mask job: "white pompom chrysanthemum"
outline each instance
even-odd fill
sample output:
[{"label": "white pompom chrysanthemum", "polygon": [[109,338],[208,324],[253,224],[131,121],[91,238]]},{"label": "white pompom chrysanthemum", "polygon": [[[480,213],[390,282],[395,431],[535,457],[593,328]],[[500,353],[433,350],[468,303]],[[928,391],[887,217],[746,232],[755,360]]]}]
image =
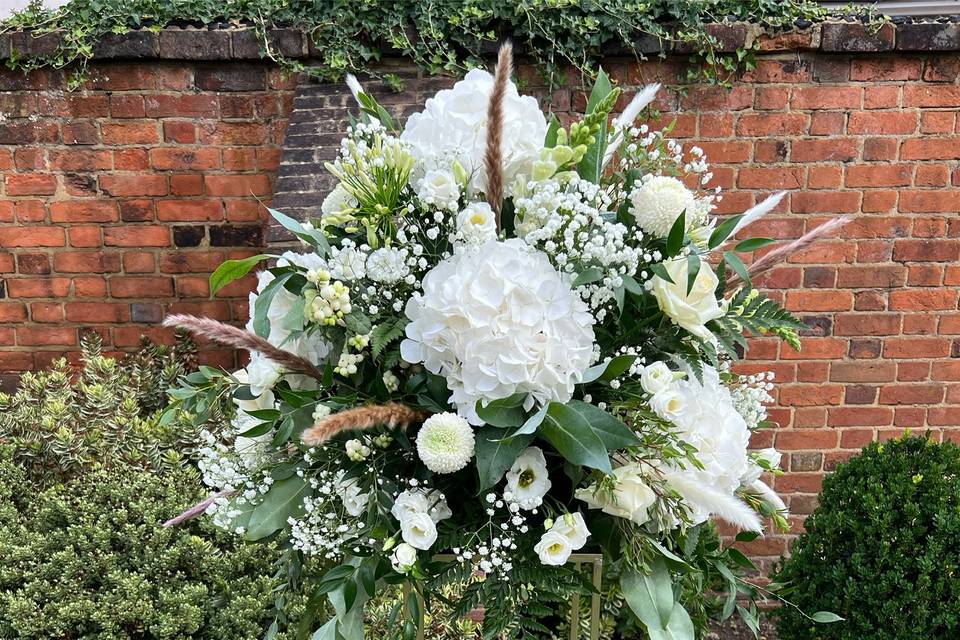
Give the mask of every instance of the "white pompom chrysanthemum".
[{"label": "white pompom chrysanthemum", "polygon": [[656,237],[666,237],[679,216],[695,204],[694,194],[677,178],[666,176],[656,176],[644,181],[631,192],[630,197],[632,206],[631,211],[641,229],[646,233]]},{"label": "white pompom chrysanthemum", "polygon": [[416,439],[418,455],[428,469],[439,474],[453,473],[462,469],[468,464],[474,453],[475,441],[473,430],[465,419],[453,413],[444,413],[431,416],[424,423]]}]

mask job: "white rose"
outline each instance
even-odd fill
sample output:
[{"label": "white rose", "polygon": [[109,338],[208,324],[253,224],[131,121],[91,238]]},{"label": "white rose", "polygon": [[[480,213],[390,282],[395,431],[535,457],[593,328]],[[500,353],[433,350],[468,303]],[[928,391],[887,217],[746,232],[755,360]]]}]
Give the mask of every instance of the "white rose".
[{"label": "white rose", "polygon": [[650,394],[656,394],[669,388],[674,383],[674,372],[663,362],[656,362],[644,368],[641,377],[641,385],[646,392]]},{"label": "white rose", "polygon": [[409,572],[415,564],[417,560],[417,550],[412,546],[406,543],[401,543],[397,545],[391,558],[391,564],[396,572],[405,574]]},{"label": "white rose", "polygon": [[582,514],[578,512],[571,514],[565,514],[557,519],[550,530],[559,533],[569,539],[573,550],[578,550],[585,545],[590,533],[586,525]]},{"label": "white rose", "polygon": [[668,388],[653,395],[650,399],[650,405],[652,410],[663,420],[676,424],[680,424],[691,408],[690,405],[696,401],[696,400],[675,387]]},{"label": "white rose", "polygon": [[457,216],[457,230],[466,243],[481,243],[496,237],[497,233],[495,215],[490,205],[485,202],[475,202],[468,204]]},{"label": "white rose", "polygon": [[564,565],[568,560],[573,550],[571,540],[566,536],[556,531],[550,530],[543,534],[539,542],[535,545],[534,550],[538,555],[541,563],[545,565],[558,566]]},{"label": "white rose", "polygon": [[436,525],[428,513],[415,513],[406,516],[401,522],[401,534],[404,541],[415,548],[422,550],[429,550],[437,538],[437,532]]},{"label": "white rose", "polygon": [[621,466],[614,470],[613,474],[617,483],[612,495],[597,490],[595,486],[579,489],[575,493],[575,497],[583,501],[591,508],[599,508],[605,513],[632,521],[637,524],[645,524],[649,519],[648,509],[656,502],[656,495],[645,480],[642,469],[639,464],[634,463]]},{"label": "white rose", "polygon": [[701,260],[701,265],[691,290],[687,294],[687,284],[688,274],[686,257],[677,257],[662,263],[673,282],[672,283],[657,276],[652,277],[652,292],[663,312],[680,326],[692,334],[706,341],[713,341],[714,337],[705,326],[707,322],[721,317],[726,313],[718,302],[714,291],[719,281],[707,262]]},{"label": "white rose", "polygon": [[436,169],[427,172],[417,183],[417,194],[421,201],[429,205],[433,205],[439,208],[455,210],[460,197],[460,189],[455,177],[451,171]]},{"label": "white rose", "polygon": [[524,509],[529,510],[536,508],[542,503],[542,498],[550,489],[552,485],[548,475],[545,458],[542,450],[537,447],[529,447],[519,456],[506,474],[507,484],[507,490],[513,495],[513,499]]}]

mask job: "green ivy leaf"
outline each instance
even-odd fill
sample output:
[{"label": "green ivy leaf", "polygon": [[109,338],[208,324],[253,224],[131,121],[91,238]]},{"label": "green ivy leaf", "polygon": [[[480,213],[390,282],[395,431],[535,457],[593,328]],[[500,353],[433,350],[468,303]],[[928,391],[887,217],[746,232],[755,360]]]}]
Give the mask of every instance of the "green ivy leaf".
[{"label": "green ivy leaf", "polygon": [[246,258],[235,260],[228,260],[223,262],[209,277],[211,296],[214,295],[228,284],[246,275],[258,264],[262,261],[275,258],[279,256],[268,254],[260,254]]}]

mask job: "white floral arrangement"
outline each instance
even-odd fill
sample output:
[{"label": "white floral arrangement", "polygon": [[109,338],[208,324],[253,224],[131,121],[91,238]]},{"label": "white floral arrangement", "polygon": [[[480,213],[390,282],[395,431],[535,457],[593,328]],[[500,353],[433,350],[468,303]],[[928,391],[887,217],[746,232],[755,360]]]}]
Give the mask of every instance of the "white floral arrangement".
[{"label": "white floral arrangement", "polygon": [[565,128],[511,83],[509,51],[504,50],[494,76],[480,69],[433,97],[401,127],[352,80],[360,111],[329,170],[338,179],[317,220],[302,223],[271,211],[309,250],[227,262],[211,277],[214,291],[271,258],[250,298],[251,319],[246,331],[191,317],[167,319],[221,342],[251,349],[249,366],[231,374],[204,367],[172,392],[177,410],[207,421],[222,398],[232,398],[234,416],[227,432],[210,433],[201,468],[212,497],[186,516],[205,511],[219,525],[252,541],[279,539],[287,548],[291,576],[311,557],[329,569],[310,591],[330,596],[333,614],[312,638],[363,638],[362,607],[386,584],[408,582],[426,603],[453,583],[467,584],[457,611],[485,608],[484,637],[528,637],[545,605],[584,591],[584,577],[570,560],[574,552],[602,554],[626,603],[652,638],[693,638],[710,612],[728,617],[735,609],[755,625],[757,607],[736,601],[758,593],[735,572],[749,561],[719,544],[713,521],[724,520],[747,541],[761,534],[765,517],[785,528],[786,507],[763,478],[779,471],[776,450],[750,451],[751,433],[766,427],[772,375],[736,376],[730,366],[746,346],[744,334],[779,336],[796,348],[801,324],[751,286],[751,278],[834,227],[830,224],[747,265],[738,258],[773,242],[763,238],[732,239],[777,205],[780,193],[741,215],[723,218],[712,215],[721,191],[707,188],[712,176],[702,150],[682,145],[634,121],[655,98],[660,85],[645,87],[612,123],[609,118],[620,93],[601,71],[583,119]]}]

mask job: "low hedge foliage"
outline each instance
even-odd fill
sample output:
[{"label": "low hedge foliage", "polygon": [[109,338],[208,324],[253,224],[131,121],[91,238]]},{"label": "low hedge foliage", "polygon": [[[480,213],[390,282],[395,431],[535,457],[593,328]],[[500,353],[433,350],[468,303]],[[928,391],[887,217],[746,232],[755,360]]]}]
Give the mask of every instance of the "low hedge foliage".
[{"label": "low hedge foliage", "polygon": [[789,606],[780,608],[778,625],[780,640],[946,640],[960,637],[960,448],[950,443],[938,444],[926,438],[906,437],[900,440],[872,444],[825,479],[820,504],[806,522],[806,531],[795,543],[791,557],[780,565],[773,579],[786,585],[781,593],[804,610],[827,609],[844,617],[846,621],[818,626]]}]

